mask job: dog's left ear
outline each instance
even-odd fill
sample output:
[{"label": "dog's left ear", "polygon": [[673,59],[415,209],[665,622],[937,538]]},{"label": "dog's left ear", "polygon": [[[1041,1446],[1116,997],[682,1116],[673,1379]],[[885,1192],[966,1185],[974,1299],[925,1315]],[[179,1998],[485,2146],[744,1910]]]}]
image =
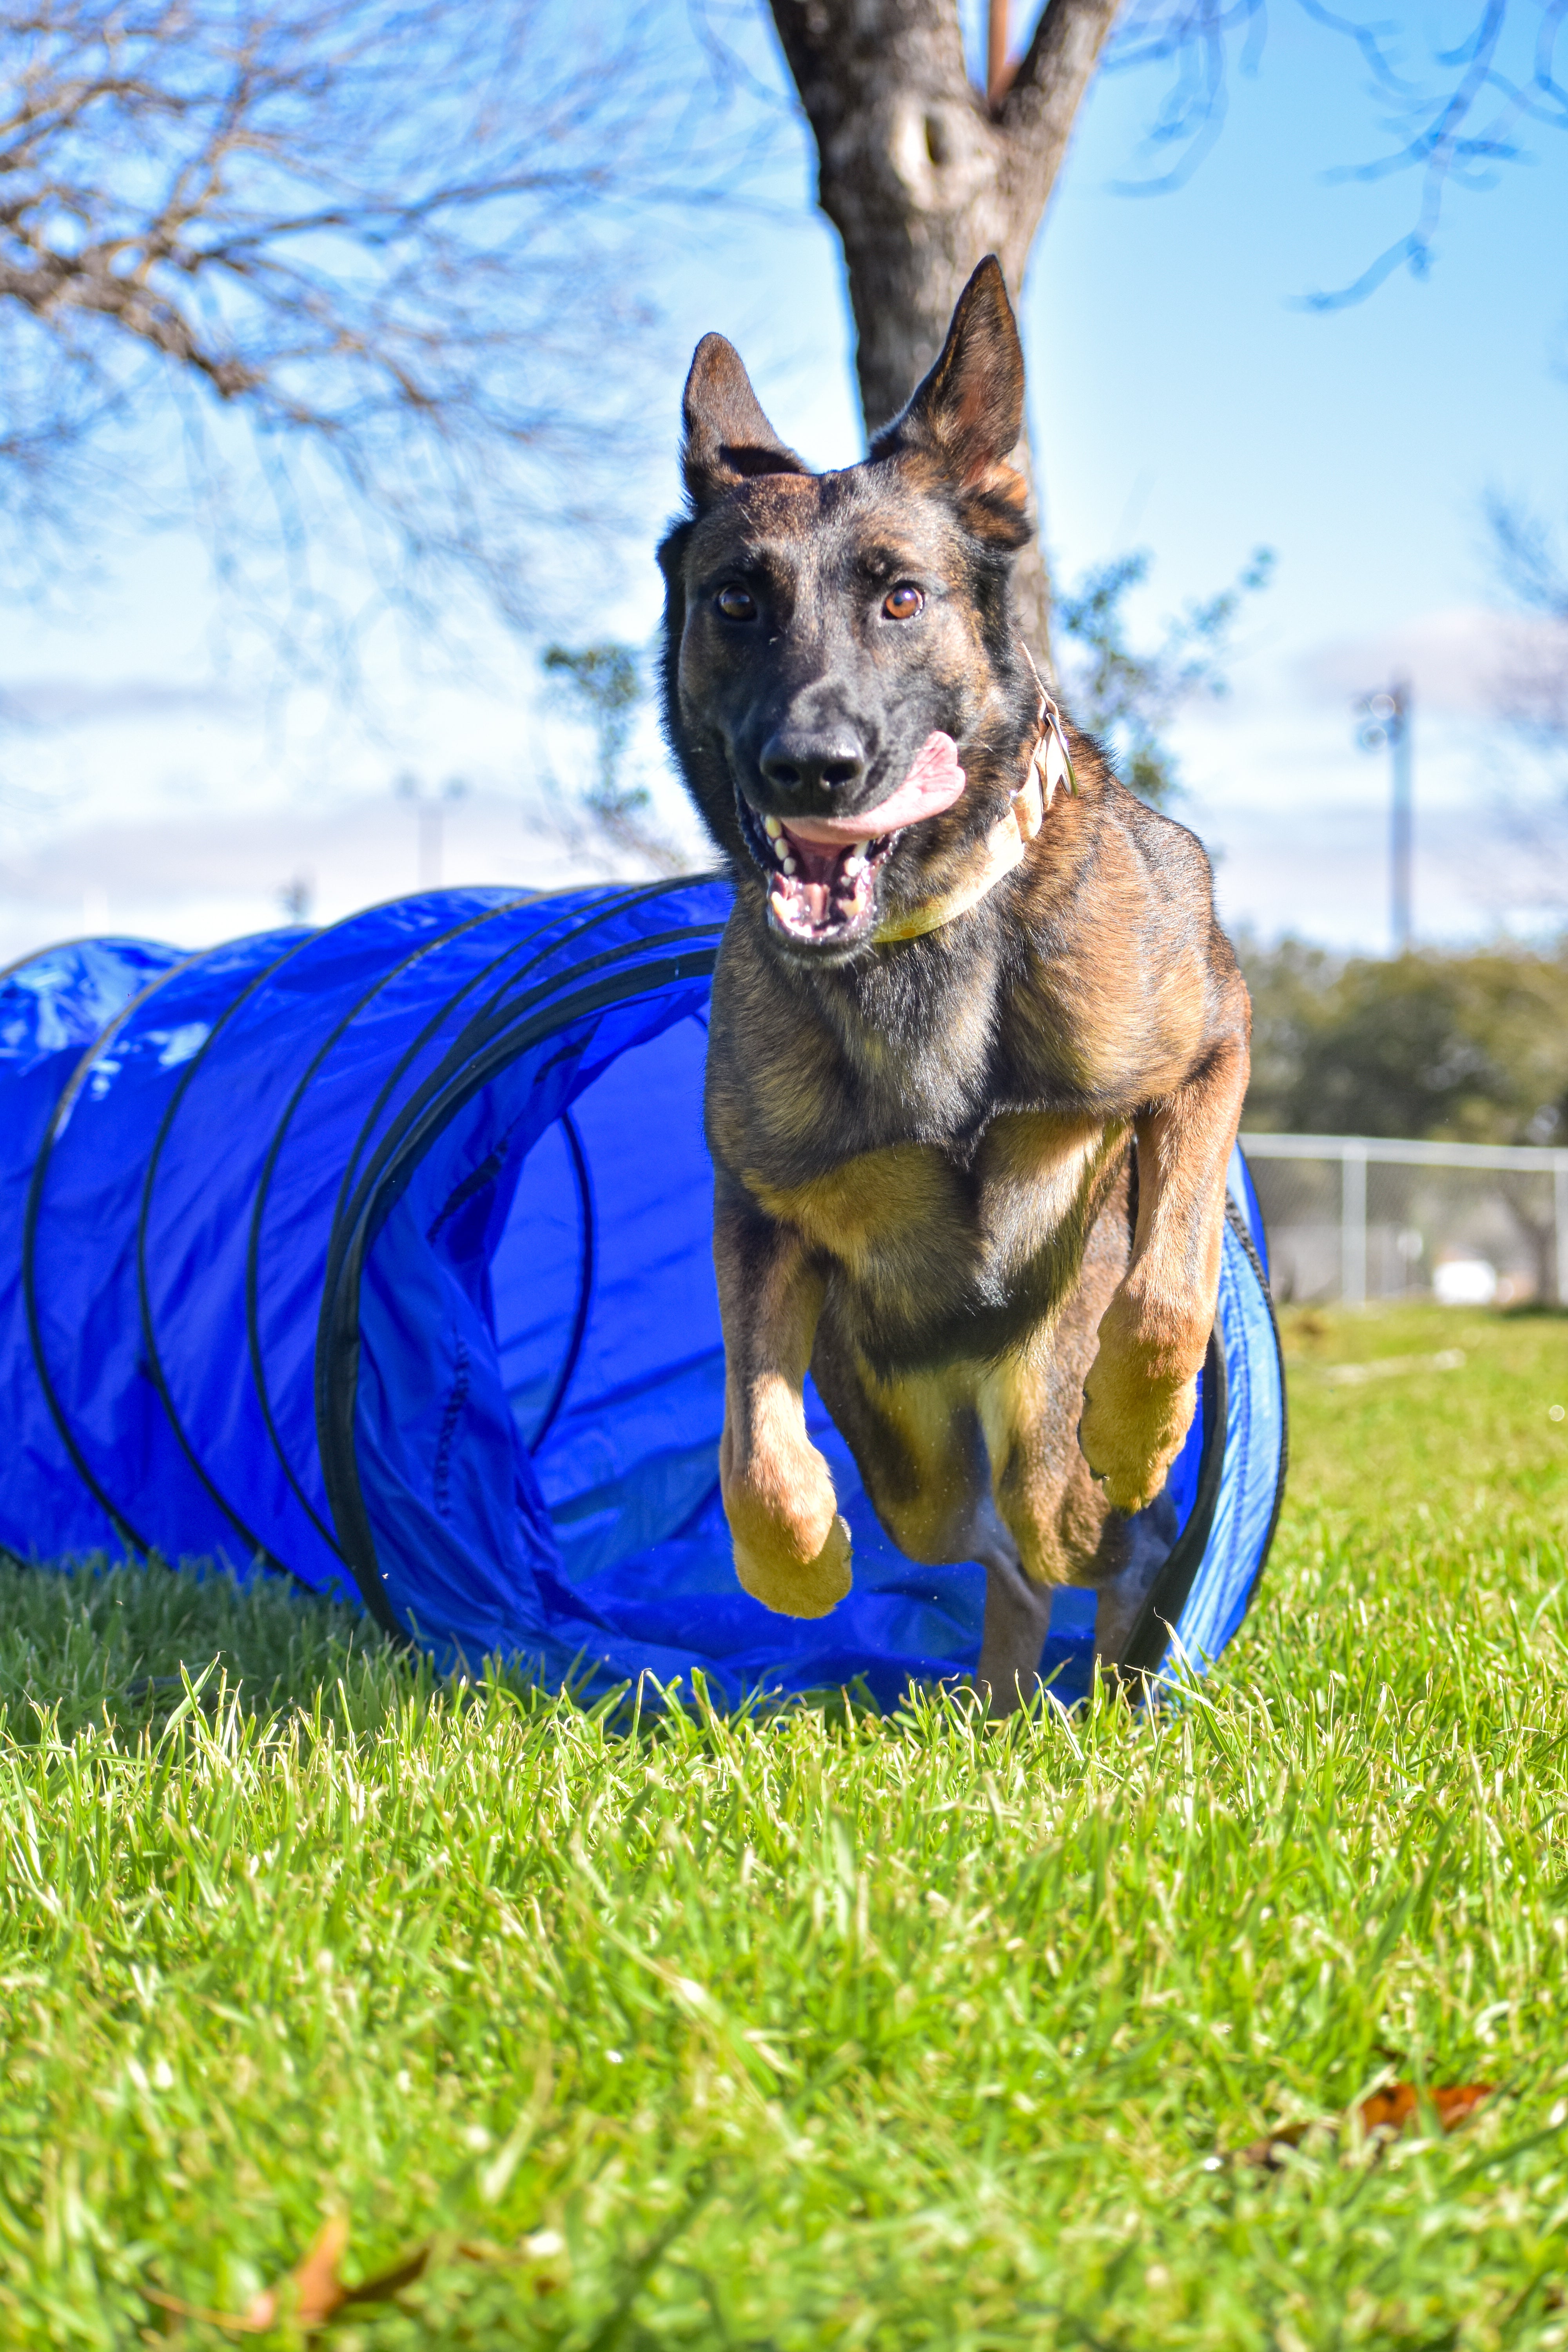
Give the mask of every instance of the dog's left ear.
[{"label": "dog's left ear", "polygon": [[696,350],[684,393],[682,466],[687,490],[699,510],[711,504],[747,479],[764,474],[806,474],[810,470],[797,455],[782,443],[761,407],[738,352],[723,336],[712,331],[702,338]]},{"label": "dog's left ear", "polygon": [[1028,537],[1026,481],[1005,460],[1019,439],[1023,424],[1024,362],[1016,326],[999,261],[991,254],[980,263],[959,298],[942,353],[900,415],[873,438],[869,455],[877,460],[909,453],[934,460],[961,493],[972,527],[1016,546]]}]

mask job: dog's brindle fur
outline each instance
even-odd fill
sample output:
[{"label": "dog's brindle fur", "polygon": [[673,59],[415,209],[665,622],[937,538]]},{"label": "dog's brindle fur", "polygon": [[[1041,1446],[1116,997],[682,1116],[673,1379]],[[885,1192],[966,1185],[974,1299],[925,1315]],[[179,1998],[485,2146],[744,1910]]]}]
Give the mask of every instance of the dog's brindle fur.
[{"label": "dog's brindle fur", "polygon": [[[1016,635],[1008,572],[1027,530],[1022,481],[1005,462],[1021,425],[1023,361],[999,267],[988,259],[970,281],[933,372],[859,466],[816,477],[776,439],[730,345],[711,335],[698,349],[686,392],[684,465],[690,509],[665,540],[667,726],[694,797],[737,882],[713,989],[706,1122],[716,1173],[715,1248],[728,1367],[721,1480],[742,1585],[775,1611],[823,1614],[850,1588],[848,1533],[803,1416],[803,1380],[810,1368],[891,1538],[917,1561],[983,1561],[989,1573],[979,1681],[998,1708],[1034,1690],[1054,1585],[1098,1585],[1097,1651],[1115,1666],[1152,1574],[1125,1519],[1154,1496],[1188,1427],[1216,1302],[1226,1177],[1248,1071],[1249,1001],[1213,910],[1210,866],[1196,840],[1124,790],[1090,739],[1070,732],[1078,792],[1058,791],[1023,860],[972,908],[921,937],[801,943],[770,920],[763,818],[858,814],[889,797],[933,730],[955,740],[967,786],[950,811],[906,828],[876,874],[876,921],[884,928],[964,882],[1027,776],[1038,734],[1039,690]],[[910,619],[889,615],[890,589],[910,583],[924,600]],[[715,598],[739,584],[755,617],[725,617]]]}]

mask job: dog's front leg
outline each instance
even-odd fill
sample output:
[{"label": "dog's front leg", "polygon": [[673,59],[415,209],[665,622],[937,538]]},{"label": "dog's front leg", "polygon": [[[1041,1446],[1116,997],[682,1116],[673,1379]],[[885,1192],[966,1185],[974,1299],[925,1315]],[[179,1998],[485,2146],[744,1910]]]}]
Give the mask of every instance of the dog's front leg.
[{"label": "dog's front leg", "polygon": [[851,1590],[850,1537],[837,1508],[829,1470],[806,1433],[803,1391],[824,1295],[824,1275],[797,1232],[767,1217],[721,1174],[716,1193],[715,1255],[726,1360],[725,1418],[721,1447],[721,1482],[739,1580],[747,1591],[774,1612],[805,1619],[825,1615]]},{"label": "dog's front leg", "polygon": [[1137,1227],[1131,1261],[1100,1324],[1098,1353],[1087,1377],[1079,1443],[1111,1505],[1126,1514],[1141,1509],[1157,1494],[1193,1419],[1197,1373],[1203,1362],[1215,1312],[1222,1244],[1226,1168],[1236,1137],[1249,1072],[1245,1035],[1221,1043],[1188,1084],[1136,1120],[1139,1194]]}]

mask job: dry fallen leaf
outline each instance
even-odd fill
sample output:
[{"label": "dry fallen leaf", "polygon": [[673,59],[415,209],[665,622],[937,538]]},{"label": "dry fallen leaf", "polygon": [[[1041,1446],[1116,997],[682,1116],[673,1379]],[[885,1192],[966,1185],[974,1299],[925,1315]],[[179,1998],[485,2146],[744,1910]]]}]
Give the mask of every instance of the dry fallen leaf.
[{"label": "dry fallen leaf", "polygon": [[[341,2299],[342,2305],[379,2303],[389,2300],[404,2288],[419,2278],[429,2263],[433,2251],[433,2242],[426,2241],[386,2270],[343,2291]],[[475,2259],[466,2246],[458,2250],[467,2259]]]},{"label": "dry fallen leaf", "polygon": [[[1373,2093],[1355,2109],[1366,2137],[1385,2139],[1394,2137],[1418,2114],[1422,2095],[1409,2082],[1396,2081]],[[1465,2120],[1496,2087],[1489,2083],[1444,2088],[1428,2087],[1424,2095],[1445,2133]],[[1239,2151],[1241,2162],[1276,2169],[1279,2160],[1277,2149],[1299,2147],[1311,2126],[1304,2122],[1283,2126]]]},{"label": "dry fallen leaf", "polygon": [[[289,2276],[294,2289],[292,2316],[300,2327],[309,2328],[321,2325],[340,2306],[345,2296],[337,2271],[349,2241],[349,2224],[345,2217],[336,2216],[327,2221],[302,2261]],[[258,2294],[247,2315],[255,2325],[270,2326],[278,2315],[279,2289]]]},{"label": "dry fallen leaf", "polygon": [[426,2241],[386,2270],[352,2285],[344,2285],[338,2273],[350,2239],[347,2219],[336,2215],[325,2222],[302,2260],[280,2283],[258,2294],[243,2314],[226,2314],[191,2305],[153,2288],[143,2288],[147,2299],[162,2309],[237,2333],[264,2333],[287,2317],[304,2331],[318,2328],[346,2305],[386,2301],[422,2274],[431,2258],[432,2243]]}]

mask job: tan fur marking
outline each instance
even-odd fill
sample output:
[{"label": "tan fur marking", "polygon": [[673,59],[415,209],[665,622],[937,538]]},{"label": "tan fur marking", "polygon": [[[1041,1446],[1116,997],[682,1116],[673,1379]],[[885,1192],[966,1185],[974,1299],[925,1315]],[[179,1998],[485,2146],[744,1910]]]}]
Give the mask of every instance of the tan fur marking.
[{"label": "tan fur marking", "polygon": [[800,1184],[781,1187],[769,1183],[760,1171],[747,1170],[744,1180],[749,1192],[768,1213],[793,1226],[858,1275],[866,1276],[880,1246],[938,1224],[947,1239],[962,1247],[969,1220],[963,1188],[953,1166],[941,1152],[921,1145],[902,1145],[858,1156]]},{"label": "tan fur marking", "polygon": [[851,1444],[879,1518],[892,1539],[910,1559],[934,1565],[975,1555],[987,1488],[986,1457],[973,1399],[974,1368],[961,1365],[884,1381],[858,1359],[847,1377],[820,1355],[814,1364],[819,1386]]},{"label": "tan fur marking", "polygon": [[1137,1121],[1140,1181],[1139,1214],[1132,1265],[1100,1322],[1098,1354],[1086,1380],[1080,1445],[1113,1504],[1125,1513],[1141,1507],[1157,1492],[1191,1423],[1195,1404],[1195,1378],[1205,1351],[1217,1302],[1226,1170],[1247,1082],[1248,1060],[1244,1044],[1220,1052],[1189,1086]]},{"label": "tan fur marking", "polygon": [[991,1460],[996,1507],[1015,1541],[1026,1574],[1037,1584],[1056,1585],[1075,1580],[1100,1552],[1110,1500],[1097,1486],[1075,1437],[1082,1405],[1084,1375],[1095,1351],[1097,1327],[1128,1261],[1125,1213],[1120,1191],[1100,1213],[1085,1252],[1079,1282],[1066,1310],[1048,1327],[1038,1327],[1023,1344],[985,1372],[977,1399]]},{"label": "tan fur marking", "polygon": [[979,1158],[984,1256],[989,1261],[1017,1261],[1032,1255],[1055,1237],[1085,1197],[1086,1190],[1121,1146],[1127,1132],[1126,1123],[1038,1113],[1004,1116],[986,1130]]}]

